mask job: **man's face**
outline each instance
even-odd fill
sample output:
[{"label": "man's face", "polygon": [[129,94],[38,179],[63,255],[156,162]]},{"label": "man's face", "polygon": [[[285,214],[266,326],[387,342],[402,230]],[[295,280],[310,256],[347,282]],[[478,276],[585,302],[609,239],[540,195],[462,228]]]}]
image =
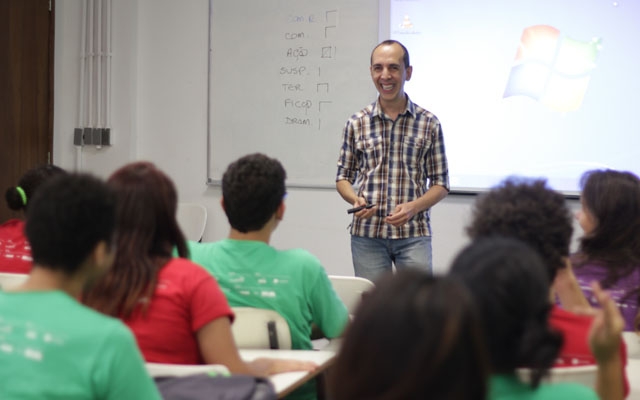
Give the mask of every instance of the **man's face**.
[{"label": "man's face", "polygon": [[403,60],[403,49],[397,44],[382,45],[375,49],[372,55],[371,65],[370,69],[373,82],[380,95],[381,101],[387,102],[404,101],[404,82],[410,80],[412,71],[412,67],[405,68]]}]

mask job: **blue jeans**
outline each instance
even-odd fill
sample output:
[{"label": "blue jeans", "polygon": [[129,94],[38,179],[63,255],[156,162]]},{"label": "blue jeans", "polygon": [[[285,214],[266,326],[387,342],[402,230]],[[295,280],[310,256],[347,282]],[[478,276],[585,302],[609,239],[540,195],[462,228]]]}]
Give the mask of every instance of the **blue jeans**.
[{"label": "blue jeans", "polygon": [[432,257],[431,236],[425,236],[403,239],[389,239],[371,238],[351,235],[351,246],[354,269],[356,276],[375,281],[379,275],[386,271],[392,271],[392,264],[395,265],[396,270],[403,268],[415,268],[425,270],[432,274]]}]

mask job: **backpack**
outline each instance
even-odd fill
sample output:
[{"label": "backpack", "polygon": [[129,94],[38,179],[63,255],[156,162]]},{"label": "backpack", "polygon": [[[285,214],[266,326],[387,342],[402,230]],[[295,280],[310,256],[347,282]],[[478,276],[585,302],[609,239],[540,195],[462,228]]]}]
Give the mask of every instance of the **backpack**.
[{"label": "backpack", "polygon": [[164,400],[274,400],[278,397],[269,379],[244,375],[232,375],[228,376],[203,373],[176,377],[159,377],[154,380]]}]

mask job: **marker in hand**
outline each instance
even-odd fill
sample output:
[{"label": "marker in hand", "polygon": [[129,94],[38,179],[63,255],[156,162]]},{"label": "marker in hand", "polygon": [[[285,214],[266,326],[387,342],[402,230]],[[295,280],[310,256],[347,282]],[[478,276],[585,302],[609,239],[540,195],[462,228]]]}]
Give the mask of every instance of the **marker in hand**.
[{"label": "marker in hand", "polygon": [[347,210],[347,213],[350,214],[355,213],[364,209],[370,209],[376,206],[374,205],[376,204],[370,204],[366,205],[353,208]]}]

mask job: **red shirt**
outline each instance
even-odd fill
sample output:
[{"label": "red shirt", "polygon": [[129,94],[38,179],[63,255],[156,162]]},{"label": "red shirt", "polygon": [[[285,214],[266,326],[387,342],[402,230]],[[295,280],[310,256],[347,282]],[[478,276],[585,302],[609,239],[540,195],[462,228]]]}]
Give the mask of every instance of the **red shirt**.
[{"label": "red shirt", "polygon": [[[589,347],[588,337],[593,318],[588,316],[578,315],[560,308],[554,304],[551,312],[549,320],[550,325],[562,333],[564,338],[564,342],[558,359],[555,365],[557,367],[565,367],[589,365],[595,365],[596,361]],[[623,365],[624,390],[625,398],[629,393],[629,384],[626,370],[627,356],[625,343],[621,340],[620,354]]]},{"label": "red shirt", "polygon": [[9,273],[19,273],[26,274],[30,273],[32,265],[31,249],[27,240],[24,234],[24,228],[25,222],[17,219],[11,219],[0,225],[0,272]]},{"label": "red shirt", "polygon": [[205,362],[200,353],[196,335],[197,331],[208,323],[218,318],[225,317],[233,320],[233,314],[222,291],[213,277],[202,267],[186,259],[174,258],[159,271],[158,283],[150,304],[145,315],[141,312],[135,312],[129,319],[124,321],[134,333],[140,349],[147,362],[183,364],[201,364]]}]

